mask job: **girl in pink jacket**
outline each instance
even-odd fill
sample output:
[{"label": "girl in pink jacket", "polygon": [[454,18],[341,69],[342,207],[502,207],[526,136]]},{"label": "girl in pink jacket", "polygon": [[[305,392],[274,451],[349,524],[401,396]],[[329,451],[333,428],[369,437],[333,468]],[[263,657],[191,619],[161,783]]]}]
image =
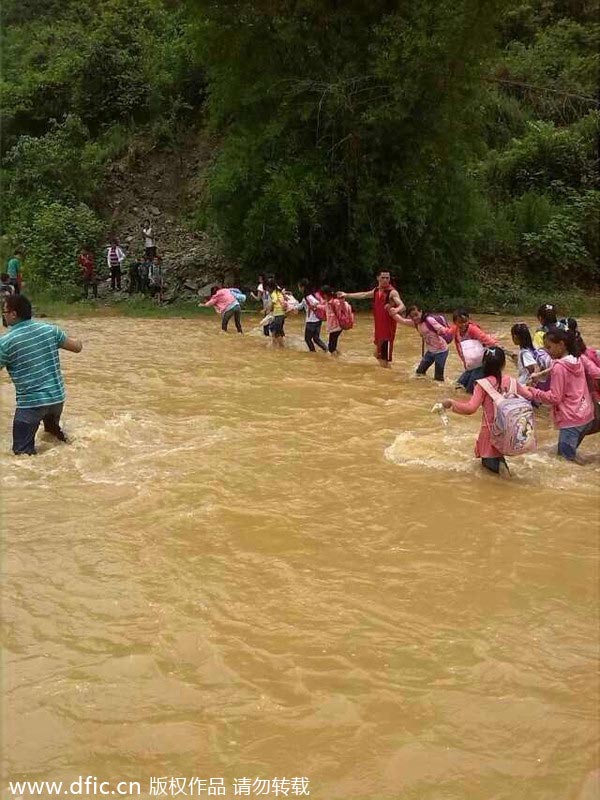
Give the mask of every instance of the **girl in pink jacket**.
[{"label": "girl in pink jacket", "polygon": [[[508,474],[508,467],[504,455],[492,445],[490,431],[493,424],[495,415],[494,402],[492,398],[480,385],[476,383],[473,396],[470,400],[460,401],[449,399],[443,401],[442,406],[459,414],[468,415],[474,414],[482,406],[482,420],[479,435],[475,445],[475,456],[481,458],[482,467],[498,475],[503,467]],[[497,346],[486,349],[483,357],[482,374],[496,390],[502,393],[508,391],[511,381],[509,376],[503,375],[506,359],[504,350]],[[516,390],[518,394],[526,399],[531,400],[532,391],[527,387],[516,383]]]},{"label": "girl in pink jacket", "polygon": [[448,343],[444,337],[450,329],[441,324],[434,316],[423,311],[418,306],[414,305],[407,308],[407,318],[404,318],[396,308],[390,308],[388,313],[397,323],[417,329],[423,341],[423,352],[422,359],[416,370],[416,374],[424,376],[433,363],[434,365],[434,379],[443,383],[445,366],[448,356]]},{"label": "girl in pink jacket", "polygon": [[[545,391],[535,388],[531,388],[531,394],[534,399],[551,406],[554,425],[559,429],[558,454],[571,461],[575,461],[577,448],[585,436],[598,431],[598,426],[594,425],[595,411],[587,381],[595,382],[600,379],[600,369],[584,356],[576,357],[577,345],[572,332],[556,329],[545,334],[544,343],[553,361],[549,390]],[[535,373],[531,380],[536,381]]]}]

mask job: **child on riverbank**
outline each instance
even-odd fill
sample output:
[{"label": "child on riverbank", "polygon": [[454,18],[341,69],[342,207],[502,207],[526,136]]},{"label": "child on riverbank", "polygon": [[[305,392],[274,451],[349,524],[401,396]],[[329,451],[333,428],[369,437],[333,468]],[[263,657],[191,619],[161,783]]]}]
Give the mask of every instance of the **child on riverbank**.
[{"label": "child on riverbank", "polygon": [[[576,357],[577,347],[573,332],[556,329],[546,333],[544,341],[547,349],[553,361],[553,366],[550,376],[550,388],[546,391],[536,388],[530,388],[531,396],[537,401],[551,406],[554,425],[559,431],[557,453],[569,461],[576,461],[577,449],[585,436],[598,431],[600,426],[594,425],[594,407],[587,381],[597,382],[600,378],[600,368],[584,356]],[[537,381],[535,372],[531,377],[532,381]]]},{"label": "child on riverbank", "polygon": [[421,361],[416,370],[416,374],[425,375],[432,364],[435,364],[434,371],[434,380],[443,382],[445,366],[449,352],[448,343],[445,337],[450,329],[446,327],[431,314],[425,313],[418,306],[414,305],[407,310],[408,318],[404,318],[397,309],[390,308],[389,312],[396,322],[416,329],[423,341],[423,353]]},{"label": "child on riverbank", "polygon": [[[459,414],[468,415],[474,414],[482,406],[482,419],[480,431],[475,446],[475,456],[481,459],[482,467],[498,475],[504,469],[508,474],[508,467],[504,454],[497,449],[492,442],[491,431],[495,416],[495,410],[494,401],[478,380],[475,385],[472,398],[467,401],[460,401],[449,399],[443,401],[442,406]],[[507,393],[512,390],[527,400],[531,399],[531,390],[518,384],[513,378],[503,375],[506,359],[504,351],[498,346],[485,349],[482,364],[482,378],[486,378],[492,388],[501,393]]]},{"label": "child on riverbank", "polygon": [[495,338],[488,334],[477,324],[471,321],[469,313],[466,309],[460,308],[453,313],[453,325],[445,329],[445,333],[452,335],[458,354],[464,366],[464,371],[458,379],[457,383],[464,388],[471,395],[477,380],[484,377],[482,366],[485,348],[498,346]]}]

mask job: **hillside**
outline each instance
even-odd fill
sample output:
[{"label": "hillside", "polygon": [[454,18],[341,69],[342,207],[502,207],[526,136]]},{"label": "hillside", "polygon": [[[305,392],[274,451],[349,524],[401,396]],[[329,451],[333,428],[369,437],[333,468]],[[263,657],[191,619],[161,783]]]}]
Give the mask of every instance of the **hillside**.
[{"label": "hillside", "polygon": [[239,268],[237,264],[223,256],[221,244],[215,237],[193,226],[193,217],[207,190],[207,177],[217,146],[216,137],[208,135],[200,125],[198,130],[192,131],[175,147],[151,146],[146,139],[139,139],[124,156],[113,163],[107,173],[100,212],[105,221],[107,234],[112,233],[118,237],[128,256],[139,259],[143,254],[143,238],[140,233],[141,223],[146,219],[151,220],[159,253],[162,257],[167,283],[166,298],[192,295],[193,287],[200,287],[212,281],[233,281],[237,279]]},{"label": "hillside", "polygon": [[237,269],[248,279],[263,268],[290,282],[301,276],[349,287],[363,287],[378,266],[388,267],[414,297],[447,298],[506,307],[525,298],[576,289],[585,294],[600,283],[599,190],[597,142],[600,120],[597,90],[599,29],[594,4],[584,0],[529,0],[517,6],[497,1],[399,3],[319,0],[211,3],[206,0],[100,0],[92,6],[77,0],[7,0],[2,9],[2,257],[15,247],[24,248],[29,285],[77,296],[75,257],[84,244],[101,251],[111,229],[133,253],[140,251],[139,224],[150,215],[176,291]]}]

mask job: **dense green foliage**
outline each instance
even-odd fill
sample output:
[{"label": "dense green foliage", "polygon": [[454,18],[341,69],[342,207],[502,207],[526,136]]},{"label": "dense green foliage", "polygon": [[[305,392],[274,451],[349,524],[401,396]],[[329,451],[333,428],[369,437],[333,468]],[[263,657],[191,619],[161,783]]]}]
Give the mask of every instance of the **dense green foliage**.
[{"label": "dense green foliage", "polygon": [[3,184],[2,223],[10,241],[25,247],[28,283],[66,283],[73,277],[76,252],[83,244],[97,245],[108,228],[97,212],[106,166],[126,149],[133,132],[151,124],[162,132],[166,120],[171,126],[184,109],[200,104],[203,88],[201,73],[194,68],[193,47],[186,16],[157,0],[98,0],[93,5],[73,0],[8,0],[3,5],[2,51],[4,68],[1,86],[3,133],[2,176]]},{"label": "dense green foliage", "polygon": [[142,131],[159,141],[175,141],[177,132],[202,112],[205,123],[221,137],[197,224],[215,231],[229,253],[251,273],[272,270],[289,279],[305,274],[348,286],[367,285],[376,266],[392,267],[406,289],[474,297],[486,279],[508,297],[535,287],[588,286],[600,280],[598,226],[600,202],[596,145],[600,116],[594,99],[599,31],[592,4],[584,0],[531,0],[511,5],[495,0],[396,0],[222,0],[101,0],[93,5],[74,0],[8,0],[4,3],[2,107],[4,129],[2,222],[6,245],[25,245],[28,272],[40,282],[67,283],[78,246],[99,243],[109,227],[99,212],[106,169]]}]

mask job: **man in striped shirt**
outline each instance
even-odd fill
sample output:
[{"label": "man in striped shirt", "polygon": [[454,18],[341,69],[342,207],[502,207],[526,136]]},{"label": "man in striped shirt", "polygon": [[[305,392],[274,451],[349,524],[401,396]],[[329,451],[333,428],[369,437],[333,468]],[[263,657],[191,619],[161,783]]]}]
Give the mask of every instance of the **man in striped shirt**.
[{"label": "man in striped shirt", "polygon": [[63,349],[78,353],[83,349],[81,341],[69,338],[65,332],[53,325],[31,320],[32,310],[30,301],[24,295],[12,295],[4,298],[2,310],[10,331],[0,338],[0,368],[5,366],[15,386],[16,394],[16,408],[13,423],[13,453],[35,455],[35,436],[41,421],[45,430],[61,441],[67,440],[59,424],[65,398],[64,384],[61,373],[58,350]]}]

